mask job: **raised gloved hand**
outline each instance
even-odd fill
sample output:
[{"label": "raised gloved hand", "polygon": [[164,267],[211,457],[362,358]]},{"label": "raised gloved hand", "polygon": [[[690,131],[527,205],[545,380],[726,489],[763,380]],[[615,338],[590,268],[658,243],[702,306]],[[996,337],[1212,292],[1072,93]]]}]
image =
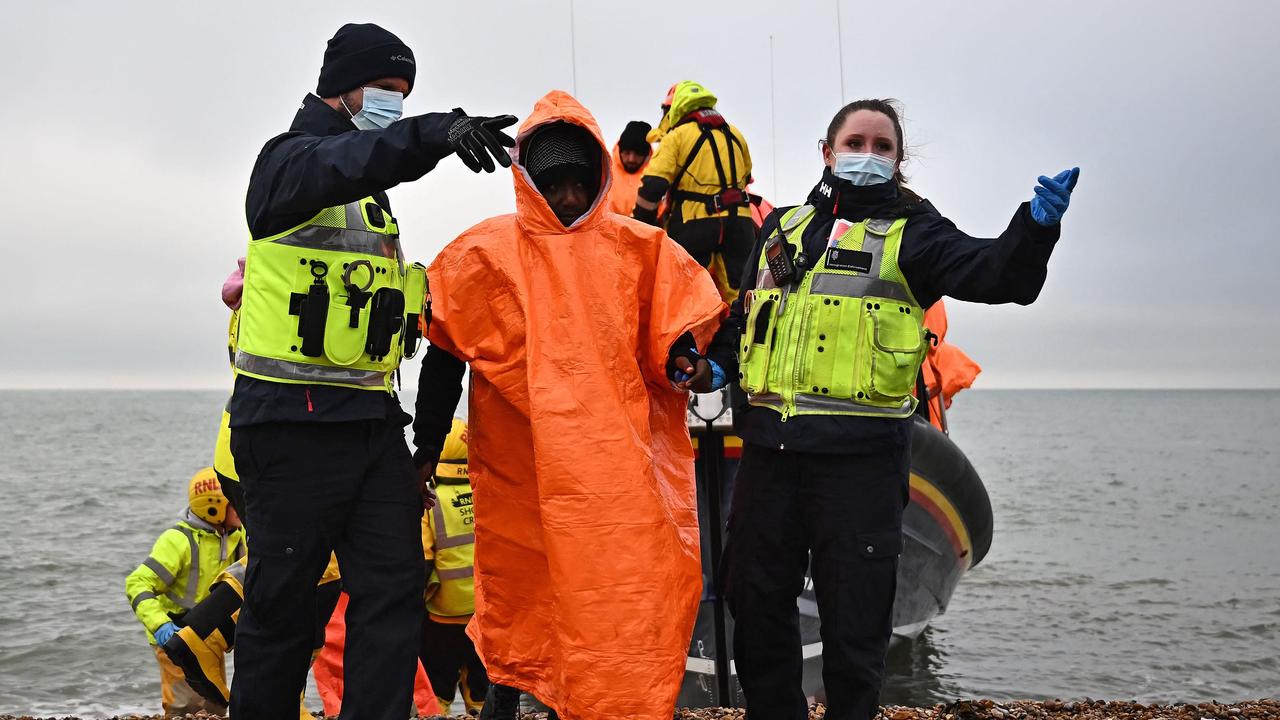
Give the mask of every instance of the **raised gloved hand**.
[{"label": "raised gloved hand", "polygon": [[495,159],[504,167],[510,167],[511,163],[510,157],[505,148],[515,147],[515,140],[501,130],[518,122],[514,115],[506,115],[494,117],[467,116],[461,108],[455,108],[455,112],[463,113],[448,127],[448,141],[450,146],[463,162],[474,172],[495,172]]},{"label": "raised gloved hand", "polygon": [[1030,204],[1030,210],[1035,222],[1043,226],[1058,225],[1069,205],[1071,193],[1075,186],[1079,175],[1079,168],[1075,167],[1061,172],[1052,178],[1043,175],[1038,178],[1039,185],[1034,189],[1035,195]]},{"label": "raised gloved hand", "polygon": [[171,621],[165,623],[155,630],[153,634],[159,646],[165,645],[170,638],[178,632],[178,627]]}]

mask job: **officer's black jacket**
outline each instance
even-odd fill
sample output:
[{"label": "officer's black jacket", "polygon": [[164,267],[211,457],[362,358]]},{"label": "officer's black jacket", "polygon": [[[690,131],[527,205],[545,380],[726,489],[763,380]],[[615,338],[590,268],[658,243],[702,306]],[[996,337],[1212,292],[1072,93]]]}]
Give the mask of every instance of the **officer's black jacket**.
[{"label": "officer's black jacket", "polygon": [[[262,238],[281,233],[311,219],[323,209],[371,196],[390,213],[386,190],[401,183],[420,178],[451,152],[446,131],[459,113],[433,113],[403,119],[382,130],[357,130],[345,113],[334,110],[314,94],[304,98],[289,131],[269,140],[260,153],[251,175],[246,202],[246,215],[252,238]],[[383,392],[329,386],[277,383],[238,375],[228,408],[233,428],[265,422],[323,421],[327,422],[387,418],[408,421],[395,398]]]},{"label": "officer's black jacket", "polygon": [[[825,251],[836,218],[856,222],[868,219],[908,218],[903,234],[898,261],[911,292],[925,309],[945,295],[960,300],[993,304],[1008,303],[1029,304],[1036,299],[1046,279],[1047,262],[1059,236],[1059,226],[1043,227],[1033,221],[1027,202],[1018,208],[1005,231],[996,238],[974,238],[960,231],[928,202],[901,192],[894,183],[860,187],[834,176],[828,168],[806,201],[817,210],[803,233],[802,244],[811,268]],[[906,443],[911,424],[898,419],[844,416],[793,416],[784,423],[777,411],[744,405],[735,409],[735,427],[744,441],[775,448],[818,453],[862,453],[875,448],[878,443]],[[779,220],[789,208],[777,208],[766,220],[742,275],[741,294],[731,307],[729,316],[714,337],[707,355],[724,369],[728,378],[738,378],[737,350],[744,323],[743,298],[754,287],[763,243],[777,231]]]}]

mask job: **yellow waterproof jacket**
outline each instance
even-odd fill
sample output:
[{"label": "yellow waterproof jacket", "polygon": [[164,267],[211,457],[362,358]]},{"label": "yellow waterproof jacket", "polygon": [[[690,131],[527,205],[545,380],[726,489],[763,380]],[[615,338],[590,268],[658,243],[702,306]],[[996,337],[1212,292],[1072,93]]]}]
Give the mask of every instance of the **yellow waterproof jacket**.
[{"label": "yellow waterproof jacket", "polygon": [[[714,195],[728,188],[721,186],[721,170],[729,186],[745,189],[752,170],[752,162],[748,146],[740,131],[730,123],[726,129],[736,142],[727,142],[722,130],[717,129],[712,132],[710,141],[704,141],[698,146],[696,156],[689,158],[703,133],[698,121],[690,119],[679,123],[664,136],[657,151],[644,171],[645,177],[661,178],[665,187],[675,183],[672,193],[689,192],[705,195]],[[751,209],[748,204],[717,213],[711,212],[704,201],[693,199],[684,199],[670,206],[674,218],[677,212],[683,222],[710,217],[724,217],[731,213],[743,217],[751,217]]]},{"label": "yellow waterproof jacket", "polygon": [[135,614],[146,630],[149,642],[155,644],[153,632],[176,615],[188,610],[205,598],[214,579],[226,568],[245,554],[245,534],[241,528],[225,534],[189,512],[172,527],[161,533],[148,556],[125,580],[126,595]]}]

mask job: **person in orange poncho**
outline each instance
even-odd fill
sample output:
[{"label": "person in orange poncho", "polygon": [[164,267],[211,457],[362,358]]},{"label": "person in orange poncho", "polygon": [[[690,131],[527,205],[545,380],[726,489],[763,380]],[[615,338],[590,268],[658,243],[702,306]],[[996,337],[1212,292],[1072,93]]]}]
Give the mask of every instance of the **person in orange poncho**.
[{"label": "person in orange poncho", "polygon": [[610,178],[607,150],[593,116],[570,95],[555,90],[541,99],[520,129],[513,169],[517,212],[483,221],[449,244],[428,268],[434,311],[414,419],[416,461],[425,476],[437,456],[460,395],[464,362],[470,365],[470,448],[477,459],[470,465],[475,516],[475,615],[468,629],[493,682],[530,692],[569,720],[632,718],[670,720],[678,692],[701,589],[693,455],[685,423],[686,388],[708,387],[715,368],[698,354],[726,311],[707,272],[660,230],[606,210]]},{"label": "person in orange poncho", "polygon": [[635,206],[637,195],[645,170],[652,155],[652,148],[646,138],[652,128],[648,123],[641,121],[630,121],[626,126],[612,152],[612,175],[609,193],[609,206],[611,211],[631,218]]}]

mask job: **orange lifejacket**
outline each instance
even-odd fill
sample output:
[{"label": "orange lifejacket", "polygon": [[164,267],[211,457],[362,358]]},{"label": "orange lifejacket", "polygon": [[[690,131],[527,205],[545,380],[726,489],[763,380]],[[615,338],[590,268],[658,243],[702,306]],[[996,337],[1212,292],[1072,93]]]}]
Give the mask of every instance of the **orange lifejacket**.
[{"label": "orange lifejacket", "polygon": [[955,345],[945,342],[948,324],[944,303],[941,299],[926,310],[924,324],[937,338],[936,344],[931,347],[921,368],[927,389],[930,422],[941,430],[946,431],[945,409],[950,407],[954,395],[962,390],[970,387],[981,370],[980,366]]}]

